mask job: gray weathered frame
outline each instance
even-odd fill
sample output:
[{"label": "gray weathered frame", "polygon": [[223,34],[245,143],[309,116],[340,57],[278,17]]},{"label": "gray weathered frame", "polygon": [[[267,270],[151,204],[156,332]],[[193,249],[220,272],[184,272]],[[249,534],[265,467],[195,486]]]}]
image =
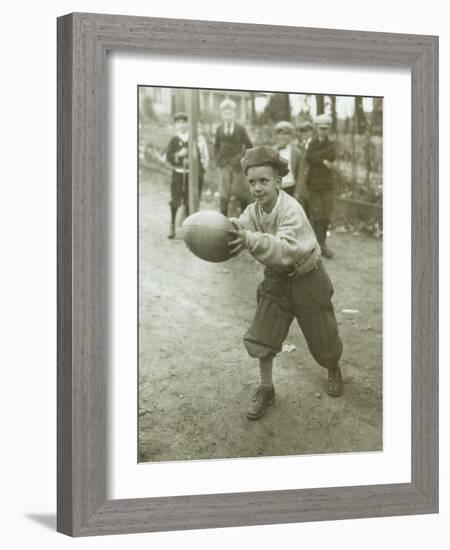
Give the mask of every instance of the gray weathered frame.
[{"label": "gray weathered frame", "polygon": [[[75,536],[282,523],[381,516],[435,513],[438,509],[438,37],[426,36],[166,19],[75,13],[58,18],[58,484],[57,528],[60,532]],[[106,152],[106,54],[108,50],[132,50],[153,54],[190,55],[342,64],[378,65],[410,68],[412,78],[412,482],[397,484],[118,500],[106,500],[106,389],[108,321],[107,285],[108,233],[108,192]]]}]

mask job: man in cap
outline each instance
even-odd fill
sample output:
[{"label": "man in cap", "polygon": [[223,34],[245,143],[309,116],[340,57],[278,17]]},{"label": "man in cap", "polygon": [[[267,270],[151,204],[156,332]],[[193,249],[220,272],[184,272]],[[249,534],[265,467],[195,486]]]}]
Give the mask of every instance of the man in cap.
[{"label": "man in cap", "polygon": [[320,258],[320,249],[313,230],[300,204],[281,189],[282,180],[288,173],[288,163],[272,147],[262,146],[247,150],[241,162],[254,202],[248,206],[238,219],[231,219],[235,229],[229,231],[236,237],[229,243],[231,256],[235,256],[245,248],[258,261],[265,266],[264,280],[257,288],[257,309],[251,325],[244,336],[244,344],[249,355],[259,360],[261,384],[256,390],[246,414],[248,419],[255,420],[264,415],[268,406],[275,401],[275,393],[272,377],[273,359],[281,350],[293,319],[297,319],[308,345],[310,351],[317,362],[328,370],[327,393],[331,396],[341,396],[343,389],[342,375],[338,364],[343,348],[331,299],[333,287]]},{"label": "man in cap", "polygon": [[329,135],[331,127],[331,119],[328,115],[322,114],[316,117],[315,122],[317,133],[317,137],[311,141],[306,153],[306,159],[309,165],[309,171],[306,182],[308,187],[309,201],[312,222],[319,243],[322,251],[322,255],[326,258],[332,258],[333,254],[328,247],[326,243],[327,233],[330,222],[334,199],[334,193],[333,162],[336,157],[336,146],[335,142],[329,139]]},{"label": "man in cap", "polygon": [[215,136],[214,151],[219,174],[220,211],[227,216],[229,202],[232,195],[239,199],[242,211],[248,205],[248,192],[245,184],[240,165],[240,161],[246,149],[251,148],[252,144],[248,136],[246,129],[235,121],[236,117],[236,103],[230,99],[225,99],[220,105],[222,124],[218,126]]}]

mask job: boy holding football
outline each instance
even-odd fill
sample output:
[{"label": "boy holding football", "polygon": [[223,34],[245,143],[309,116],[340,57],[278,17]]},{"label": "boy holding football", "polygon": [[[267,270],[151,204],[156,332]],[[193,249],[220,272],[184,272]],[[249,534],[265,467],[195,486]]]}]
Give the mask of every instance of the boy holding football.
[{"label": "boy holding football", "polygon": [[275,391],[272,378],[273,359],[280,350],[295,316],[304,335],[311,353],[316,361],[328,370],[327,392],[330,396],[339,397],[343,391],[343,382],[339,362],[343,349],[331,300],[333,287],[321,260],[321,251],[314,232],[300,204],[281,189],[282,178],[288,173],[288,163],[273,148],[262,146],[247,150],[241,162],[254,203],[250,204],[238,219],[232,219],[235,229],[231,231],[235,237],[230,243],[230,255],[234,256],[246,248],[254,258],[265,266],[264,280],[257,288],[257,309],[251,325],[244,336],[244,344],[249,355],[259,359],[261,382],[254,395],[246,414],[248,419],[255,420],[263,416],[275,399]]}]

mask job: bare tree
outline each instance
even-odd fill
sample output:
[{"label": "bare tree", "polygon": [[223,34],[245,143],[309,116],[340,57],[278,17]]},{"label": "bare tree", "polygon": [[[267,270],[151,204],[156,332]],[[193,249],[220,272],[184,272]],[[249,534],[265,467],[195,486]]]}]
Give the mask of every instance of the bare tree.
[{"label": "bare tree", "polygon": [[337,130],[337,121],[336,102],[336,97],[337,96],[334,95],[330,96],[331,104],[332,127],[332,129],[336,134]]},{"label": "bare tree", "polygon": [[371,125],[372,127],[372,135],[382,135],[383,123],[383,99],[376,96],[373,100],[373,108]]},{"label": "bare tree", "polygon": [[356,131],[358,135],[363,135],[368,127],[367,120],[363,108],[363,98],[360,96],[355,96],[355,115]]},{"label": "bare tree", "polygon": [[285,93],[275,93],[270,96],[268,104],[266,107],[265,112],[268,118],[274,122],[277,122],[281,120],[290,120],[291,118],[289,94]]},{"label": "bare tree", "polygon": [[316,111],[318,115],[321,114],[323,114],[325,110],[325,96],[323,95],[316,95]]}]

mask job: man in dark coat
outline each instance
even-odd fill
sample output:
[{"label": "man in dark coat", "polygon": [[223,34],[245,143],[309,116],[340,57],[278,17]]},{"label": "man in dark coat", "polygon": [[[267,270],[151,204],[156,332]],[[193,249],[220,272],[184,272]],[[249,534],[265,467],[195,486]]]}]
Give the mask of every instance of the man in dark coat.
[{"label": "man in dark coat", "polygon": [[317,239],[321,247],[322,255],[326,258],[332,258],[333,254],[326,244],[327,232],[330,222],[334,199],[334,190],[333,163],[336,157],[336,143],[328,138],[331,126],[331,118],[326,115],[320,115],[316,117],[315,123],[317,130],[317,137],[311,141],[306,153],[306,159],[309,165],[309,172],[307,178],[307,185],[308,189],[311,218]]},{"label": "man in dark coat", "polygon": [[223,123],[217,128],[214,146],[215,156],[219,174],[220,211],[226,216],[228,215],[228,205],[232,195],[236,196],[240,203],[241,211],[245,209],[249,201],[249,194],[240,165],[240,161],[247,149],[253,146],[244,127],[235,122],[235,118],[236,106],[235,102],[229,99],[225,99],[220,106]]}]

